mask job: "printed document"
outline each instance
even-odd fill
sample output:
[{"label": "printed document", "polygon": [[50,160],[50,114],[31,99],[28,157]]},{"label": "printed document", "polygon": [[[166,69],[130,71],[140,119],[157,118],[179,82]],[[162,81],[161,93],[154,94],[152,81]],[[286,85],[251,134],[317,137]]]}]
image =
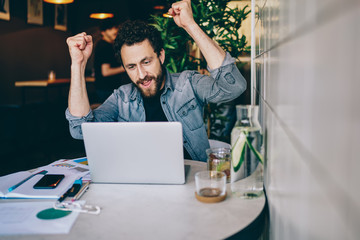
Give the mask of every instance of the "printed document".
[{"label": "printed document", "polygon": [[80,212],[72,212],[68,215],[61,218],[53,219],[39,219],[37,216],[38,213],[42,211],[53,207],[53,201],[49,201],[33,202],[26,201],[24,202],[6,202],[0,204],[0,239],[2,235],[9,235],[32,234],[66,234],[70,232],[71,228],[78,216]]}]

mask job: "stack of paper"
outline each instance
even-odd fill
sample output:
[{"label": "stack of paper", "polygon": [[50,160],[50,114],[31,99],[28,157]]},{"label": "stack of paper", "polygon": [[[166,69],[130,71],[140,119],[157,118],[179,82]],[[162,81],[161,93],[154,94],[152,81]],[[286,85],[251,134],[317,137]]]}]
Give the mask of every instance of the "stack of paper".
[{"label": "stack of paper", "polygon": [[[59,160],[52,163],[48,165],[34,170],[26,171],[19,172],[0,177],[0,198],[39,198],[56,199],[63,195],[69,188],[73,185],[74,181],[85,176],[89,174],[89,169],[86,162],[86,158],[80,158],[82,159],[66,160]],[[44,175],[39,174],[32,177],[10,192],[9,189],[35,173],[43,170],[47,170],[47,174],[64,174],[65,177],[56,188],[52,189],[34,189],[33,187]]]}]

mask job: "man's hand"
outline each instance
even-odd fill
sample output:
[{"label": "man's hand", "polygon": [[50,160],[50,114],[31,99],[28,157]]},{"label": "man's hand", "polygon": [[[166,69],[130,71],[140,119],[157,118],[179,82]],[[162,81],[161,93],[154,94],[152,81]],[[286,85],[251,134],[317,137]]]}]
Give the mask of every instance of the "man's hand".
[{"label": "man's hand", "polygon": [[67,38],[66,43],[67,41],[72,62],[72,63],[79,64],[86,64],[87,61],[91,55],[93,47],[92,37],[84,32],[76,35],[72,37]]},{"label": "man's hand", "polygon": [[183,28],[186,29],[190,26],[194,24],[196,24],[194,20],[192,11],[191,6],[191,0],[185,0],[177,2],[176,2],[172,4],[172,6],[169,10],[169,14],[172,15],[175,22],[178,26]]}]

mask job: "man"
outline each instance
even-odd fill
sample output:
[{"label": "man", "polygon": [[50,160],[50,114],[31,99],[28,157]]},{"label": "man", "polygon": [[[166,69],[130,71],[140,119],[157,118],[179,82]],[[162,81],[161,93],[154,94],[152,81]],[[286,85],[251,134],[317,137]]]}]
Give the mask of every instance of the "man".
[{"label": "man", "polygon": [[113,47],[113,44],[118,32],[118,25],[111,19],[104,19],[100,25],[100,29],[102,37],[96,45],[94,53],[95,86],[96,90],[97,97],[98,102],[103,103],[111,94],[113,90],[124,84],[130,83],[130,81],[126,75],[124,68],[120,65],[116,59],[115,54]]},{"label": "man", "polygon": [[205,151],[209,146],[203,119],[203,106],[209,102],[227,102],[239,96],[246,89],[246,82],[235,65],[234,60],[229,54],[224,52],[215,42],[208,37],[194,21],[192,13],[190,0],[184,0],[173,4],[169,12],[178,26],[183,28],[193,38],[203,54],[207,62],[211,76],[202,75],[195,71],[186,71],[171,75],[163,66],[165,55],[160,34],[154,27],[136,21],[124,23],[115,41],[115,51],[121,59],[123,65],[132,82],[119,88],[98,108],[94,111],[90,110],[85,84],[84,73],[86,62],[92,52],[92,37],[82,33],[67,39],[72,60],[71,71],[71,81],[69,97],[69,106],[66,112],[66,116],[70,123],[70,130],[73,138],[82,138],[81,123],[88,121],[176,121],[182,122],[185,158],[203,161],[207,159]]}]

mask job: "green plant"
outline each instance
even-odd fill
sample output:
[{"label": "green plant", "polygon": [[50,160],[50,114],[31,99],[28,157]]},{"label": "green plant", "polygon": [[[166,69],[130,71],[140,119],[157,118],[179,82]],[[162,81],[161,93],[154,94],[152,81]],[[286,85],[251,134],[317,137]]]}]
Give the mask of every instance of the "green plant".
[{"label": "green plant", "polygon": [[[239,69],[242,65],[239,58],[242,54],[250,52],[250,47],[246,47],[247,41],[246,36],[242,35],[238,31],[242,23],[247,17],[250,12],[247,5],[243,8],[232,8],[228,7],[229,0],[192,0],[192,8],[195,21],[199,24],[203,31],[207,33],[209,37],[215,40],[224,50],[229,52],[234,57],[238,59],[237,65]],[[171,18],[165,18],[161,16],[152,16],[153,24],[161,33],[164,41],[164,46],[166,54],[165,65],[171,72],[178,72],[190,69],[206,69],[206,62],[204,58],[197,58],[191,55],[189,47],[194,43],[193,39],[182,29],[177,26]],[[223,114],[226,107],[231,106],[231,104],[209,104],[205,109],[204,116],[204,120],[207,124],[208,137],[211,138],[229,142],[229,136],[221,135],[229,122],[229,117]],[[168,0],[169,5],[174,1]]]},{"label": "green plant", "polygon": [[154,16],[153,14],[152,19],[154,22],[152,25],[156,27],[161,33],[162,38],[164,42],[165,58],[165,65],[169,70],[171,72],[180,72],[180,71],[197,69],[200,63],[200,59],[197,59],[188,53],[189,44],[192,40],[188,34],[182,29],[177,26],[171,18],[165,18],[161,16]]}]

